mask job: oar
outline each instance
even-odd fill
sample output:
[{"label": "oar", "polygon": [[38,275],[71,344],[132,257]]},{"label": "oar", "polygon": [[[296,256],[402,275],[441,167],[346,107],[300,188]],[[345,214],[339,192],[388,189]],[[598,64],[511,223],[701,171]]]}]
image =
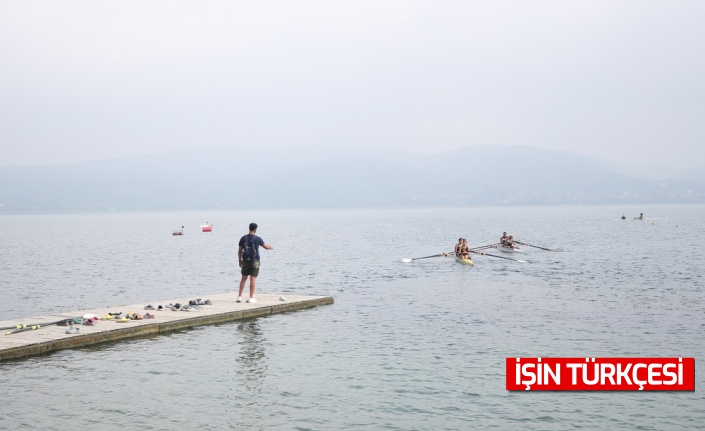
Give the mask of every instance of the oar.
[{"label": "oar", "polygon": [[[414,258],[403,258],[401,261],[404,263],[408,263],[414,260],[417,260],[430,258],[437,257],[446,256],[450,253],[440,253],[442,254],[438,254],[429,256]],[[449,252],[452,253],[454,252]]]},{"label": "oar", "polygon": [[68,318],[55,322],[42,323],[32,324],[22,324],[22,323],[11,326],[5,327],[0,328],[0,330],[13,329],[23,329],[28,327],[40,325],[41,326],[45,326],[55,324],[57,324],[64,321],[65,320],[72,320]]},{"label": "oar", "polygon": [[[35,324],[31,325],[19,324],[14,327],[9,327],[14,329],[5,333],[7,335],[9,335],[30,330],[36,330],[42,327],[54,325],[69,319],[64,318],[58,321],[52,322],[43,323]],[[8,328],[2,328],[5,329],[10,329]]]},{"label": "oar", "polygon": [[35,330],[39,329],[43,326],[41,325],[32,325],[26,327],[12,330],[5,333],[6,335],[10,335],[16,333],[23,332],[31,330]]},{"label": "oar", "polygon": [[536,248],[548,251],[553,251],[550,249],[546,248],[529,244],[527,243],[520,242],[518,241],[514,241],[519,244]]},{"label": "oar", "polygon": [[28,325],[20,323],[21,324],[19,324],[12,326],[4,327],[0,328],[0,330],[15,329],[22,329],[32,325]]},{"label": "oar", "polygon": [[498,245],[496,244],[488,244],[488,245],[471,248],[470,251],[488,249],[488,248],[492,248]]},{"label": "oar", "polygon": [[509,258],[507,257],[490,254],[485,253],[476,251],[470,250],[473,254],[474,253],[481,255],[504,259],[511,260],[523,263],[526,263],[526,261],[518,259]]}]

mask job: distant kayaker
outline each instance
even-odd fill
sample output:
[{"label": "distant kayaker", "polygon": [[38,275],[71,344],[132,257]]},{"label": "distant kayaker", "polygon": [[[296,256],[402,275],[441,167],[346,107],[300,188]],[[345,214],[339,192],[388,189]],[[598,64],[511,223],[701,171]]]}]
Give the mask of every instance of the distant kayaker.
[{"label": "distant kayaker", "polygon": [[239,265],[242,277],[240,283],[238,296],[236,302],[241,302],[244,289],[248,276],[250,279],[250,295],[247,303],[257,303],[254,297],[257,277],[259,272],[260,264],[259,248],[260,246],[267,250],[272,250],[273,246],[265,243],[263,239],[256,235],[258,225],[255,223],[250,223],[249,228],[249,233],[240,238],[238,252]]},{"label": "distant kayaker", "polygon": [[622,220],[626,220],[626,217],[623,213],[623,216],[621,218]]},{"label": "distant kayaker", "polygon": [[639,219],[642,220],[644,220],[645,216],[644,218],[644,213],[640,213]]}]

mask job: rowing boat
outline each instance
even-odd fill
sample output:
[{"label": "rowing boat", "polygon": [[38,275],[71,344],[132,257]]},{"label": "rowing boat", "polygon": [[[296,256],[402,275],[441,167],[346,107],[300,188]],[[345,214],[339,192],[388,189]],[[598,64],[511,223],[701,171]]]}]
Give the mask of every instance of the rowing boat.
[{"label": "rowing boat", "polygon": [[464,265],[474,266],[472,259],[468,258],[464,258],[456,256],[455,259],[458,263],[460,263]]},{"label": "rowing boat", "polygon": [[503,245],[498,245],[494,246],[497,250],[505,253],[524,253],[525,251],[515,246],[516,247],[511,247]]}]

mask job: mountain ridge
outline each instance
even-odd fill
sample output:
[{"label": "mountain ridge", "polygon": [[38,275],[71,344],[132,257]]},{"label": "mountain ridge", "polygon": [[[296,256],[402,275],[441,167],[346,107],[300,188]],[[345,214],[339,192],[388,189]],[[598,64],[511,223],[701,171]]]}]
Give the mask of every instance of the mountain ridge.
[{"label": "mountain ridge", "polygon": [[89,210],[166,210],[191,209],[377,207],[386,206],[544,205],[549,204],[646,203],[705,203],[705,184],[697,181],[645,180],[618,174],[597,158],[563,151],[553,151],[524,146],[469,146],[439,154],[425,155],[404,151],[349,148],[344,151],[323,147],[305,147],[273,149],[214,147],[125,158],[58,165],[17,167],[0,167],[0,209],[4,211]]}]

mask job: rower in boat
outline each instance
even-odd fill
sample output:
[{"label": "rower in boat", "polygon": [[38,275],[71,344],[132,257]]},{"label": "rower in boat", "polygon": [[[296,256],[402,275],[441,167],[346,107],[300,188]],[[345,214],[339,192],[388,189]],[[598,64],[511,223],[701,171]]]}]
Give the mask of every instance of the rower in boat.
[{"label": "rower in boat", "polygon": [[460,248],[462,247],[463,241],[463,237],[459,238],[458,242],[455,246],[454,251],[456,256],[460,256]]},{"label": "rower in boat", "polygon": [[500,239],[500,243],[501,245],[505,245],[508,239],[508,237],[507,232],[503,232],[503,234],[501,238]]},{"label": "rower in boat", "polygon": [[509,253],[518,252],[524,252],[516,246],[515,241],[513,235],[509,235],[503,242],[492,246],[503,252]]},{"label": "rower in boat", "polygon": [[645,219],[643,211],[641,214],[640,212],[639,220],[643,220]]},{"label": "rower in boat", "polygon": [[469,246],[468,248],[467,240],[463,238],[461,242],[461,246],[460,247],[458,256],[462,258],[463,259],[469,259],[470,253]]},{"label": "rower in boat", "polygon": [[475,265],[470,257],[470,251],[466,239],[461,239],[460,247],[456,253],[456,261],[462,264],[471,266]]}]

